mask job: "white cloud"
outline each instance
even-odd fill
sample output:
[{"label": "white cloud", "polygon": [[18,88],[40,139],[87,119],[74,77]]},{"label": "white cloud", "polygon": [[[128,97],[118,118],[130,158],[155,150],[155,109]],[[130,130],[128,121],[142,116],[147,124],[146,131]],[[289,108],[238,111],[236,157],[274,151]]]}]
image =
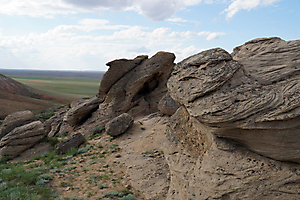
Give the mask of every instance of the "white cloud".
[{"label": "white cloud", "polygon": [[11,1],[2,0],[1,2],[0,13],[8,15],[26,15],[34,17],[52,17],[58,14],[73,14],[83,12],[101,12],[108,9],[113,10],[134,10],[145,16],[150,19],[156,21],[164,20],[169,18],[179,10],[187,6],[197,5],[203,1],[201,0],[134,0],[68,0],[42,0],[44,1],[36,0],[9,0]]},{"label": "white cloud", "polygon": [[[171,49],[180,43],[184,44],[193,40],[202,38],[207,40],[210,38],[217,39],[209,35],[222,35],[223,33],[205,31],[201,32],[187,31],[173,31],[172,29],[163,27],[154,29],[140,26],[132,26],[112,25],[109,21],[98,19],[84,19],[73,25],[61,25],[56,27],[41,34],[33,33],[22,36],[6,36],[0,35],[0,46],[6,49],[16,58],[26,64],[29,68],[52,69],[91,69],[106,70],[104,63],[117,58],[132,58],[141,53],[153,54],[158,51]],[[194,46],[187,48],[185,46],[174,50],[180,53],[179,58],[197,50]],[[97,35],[92,32],[101,29],[110,30],[104,35]]]},{"label": "white cloud", "polygon": [[183,20],[182,18],[170,18],[165,21],[168,21],[177,23],[180,22],[187,22],[187,20]]},{"label": "white cloud", "polygon": [[226,19],[228,20],[234,16],[235,14],[241,10],[246,10],[250,11],[250,10],[259,6],[268,6],[273,4],[276,2],[277,2],[281,0],[233,0],[233,1],[229,6],[228,8],[223,11],[223,13],[227,13],[226,15]]}]

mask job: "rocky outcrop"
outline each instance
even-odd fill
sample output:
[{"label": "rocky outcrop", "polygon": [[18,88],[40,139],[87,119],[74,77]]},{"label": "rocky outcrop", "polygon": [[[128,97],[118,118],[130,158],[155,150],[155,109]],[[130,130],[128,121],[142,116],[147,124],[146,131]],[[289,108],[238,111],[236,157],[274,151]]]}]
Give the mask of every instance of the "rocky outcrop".
[{"label": "rocky outcrop", "polygon": [[133,123],[134,121],[132,117],[129,114],[125,113],[124,113],[119,116],[115,118],[110,121],[105,125],[105,129],[107,134],[116,137],[114,136],[118,136],[125,132]]},{"label": "rocky outcrop", "polygon": [[67,153],[68,150],[72,148],[77,148],[82,144],[86,141],[85,140],[84,136],[80,133],[75,133],[65,141],[61,143],[57,146],[56,150],[55,150],[57,154],[62,154]]},{"label": "rocky outcrop", "polygon": [[105,73],[103,77],[100,85],[98,94],[97,96],[104,101],[106,95],[112,86],[118,81],[126,74],[139,65],[146,59],[149,57],[147,56],[139,56],[132,60],[122,59],[115,60],[110,62],[106,64],[109,68],[107,72]]},{"label": "rocky outcrop", "polygon": [[83,103],[71,108],[64,116],[64,117],[63,121],[72,126],[73,126],[80,123],[88,117],[89,117],[92,112],[98,107],[100,102],[99,98],[95,97],[94,98],[87,100]]},{"label": "rocky outcrop", "polygon": [[212,199],[226,200],[233,199],[247,199],[251,200],[256,199],[264,200],[275,199],[299,199],[300,195],[299,189],[300,185],[300,168],[298,164],[278,161],[261,156],[241,146],[235,144],[223,138],[216,137],[207,127],[191,116],[184,108],[180,108],[171,118],[168,124],[166,133],[168,138],[164,151],[171,171],[171,180],[170,187],[167,199],[174,199],[178,200],[187,199],[201,200]]},{"label": "rocky outcrop", "polygon": [[43,124],[39,121],[35,121],[28,124],[15,128],[10,132],[3,137],[0,141],[0,154],[1,156],[5,156],[9,158],[12,158],[18,155],[23,152],[27,149],[31,147],[44,137],[45,137],[45,133]]},{"label": "rocky outcrop", "polygon": [[93,116],[97,118],[98,126],[103,126],[110,120],[121,114],[126,113],[130,114],[132,117],[139,116],[143,116],[158,111],[158,103],[162,97],[166,94],[167,90],[166,83],[174,66],[174,61],[175,57],[174,54],[165,52],[159,52],[147,60],[147,56],[140,56],[132,60],[116,60],[106,64],[111,67],[103,77],[100,87],[99,92],[97,96],[103,101],[99,106],[98,111]]},{"label": "rocky outcrop", "polygon": [[0,139],[3,137],[15,128],[29,123],[35,120],[35,115],[30,111],[22,111],[14,113],[13,113],[7,116],[4,120],[0,129]]},{"label": "rocky outcrop", "polygon": [[[168,83],[171,96],[182,105],[184,106],[190,115],[210,128],[212,133],[220,137],[224,137],[233,140],[262,155],[279,160],[286,161],[300,162],[300,139],[299,135],[300,103],[299,95],[300,87],[300,81],[292,77],[267,85],[262,84],[249,74],[246,73],[246,66],[241,65],[238,61],[233,60],[227,52],[221,49],[213,49],[201,53],[191,57],[178,64],[175,69],[176,70]],[[260,70],[260,64],[256,67]]]},{"label": "rocky outcrop", "polygon": [[48,137],[53,137],[59,132],[61,127],[63,123],[63,118],[66,113],[67,113],[67,109],[65,108],[64,108],[55,113],[56,114],[49,119],[44,122],[44,124],[45,130],[48,135]]},{"label": "rocky outcrop", "polygon": [[159,109],[161,113],[168,115],[173,115],[180,106],[179,107],[178,103],[173,100],[169,93],[168,93],[159,101],[158,108]]},{"label": "rocky outcrop", "polygon": [[298,199],[300,195],[299,191],[300,169],[299,164],[281,161],[300,162],[300,147],[299,126],[300,112],[298,68],[300,68],[300,50],[299,41],[286,42],[278,38],[265,38],[251,41],[242,46],[235,49],[232,56],[224,50],[219,48],[205,51],[190,57],[177,64],[168,83],[168,87],[171,97],[182,106],[170,119],[166,133],[168,138],[165,151],[171,173],[171,181],[168,199]]}]

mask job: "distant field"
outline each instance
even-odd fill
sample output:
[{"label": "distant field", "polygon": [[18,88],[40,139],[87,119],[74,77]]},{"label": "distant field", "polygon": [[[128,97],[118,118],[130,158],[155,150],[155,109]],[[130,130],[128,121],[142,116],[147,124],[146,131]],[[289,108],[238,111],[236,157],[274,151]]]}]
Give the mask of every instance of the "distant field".
[{"label": "distant field", "polygon": [[35,76],[13,75],[7,75],[7,76],[27,85],[43,92],[51,96],[64,97],[78,98],[95,96],[98,91],[100,83],[100,79],[91,78],[65,77],[55,77]]}]

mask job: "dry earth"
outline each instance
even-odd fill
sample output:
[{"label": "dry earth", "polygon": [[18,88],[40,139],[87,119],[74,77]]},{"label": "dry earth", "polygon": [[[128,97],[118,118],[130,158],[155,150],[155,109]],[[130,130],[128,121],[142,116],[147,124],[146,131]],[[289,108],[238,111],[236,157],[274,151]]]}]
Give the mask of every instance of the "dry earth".
[{"label": "dry earth", "polygon": [[[114,138],[104,133],[99,136],[89,140],[83,146],[91,145],[90,150],[86,153],[74,156],[69,156],[63,167],[58,170],[56,168],[51,171],[54,179],[51,183],[51,187],[58,197],[69,198],[74,197],[78,197],[86,199],[107,199],[102,196],[108,192],[118,192],[133,193],[138,200],[153,199],[165,199],[169,188],[169,169],[163,151],[166,138],[165,135],[165,127],[168,117],[164,117],[157,113],[141,118],[135,119],[133,126],[129,129],[120,137]],[[23,161],[27,161],[45,153],[50,151],[50,145],[41,143],[28,150],[19,157],[15,158],[12,162]],[[35,161],[36,166],[42,166],[41,161]]]}]

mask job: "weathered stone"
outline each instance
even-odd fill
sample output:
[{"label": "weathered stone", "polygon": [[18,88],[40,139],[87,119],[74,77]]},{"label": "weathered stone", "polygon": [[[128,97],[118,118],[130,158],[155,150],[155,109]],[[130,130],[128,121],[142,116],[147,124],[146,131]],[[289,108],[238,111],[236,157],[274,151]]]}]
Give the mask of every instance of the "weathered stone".
[{"label": "weathered stone", "polygon": [[180,106],[179,107],[178,103],[173,100],[169,93],[167,93],[160,101],[158,105],[159,110],[164,114],[169,115],[173,115]]},{"label": "weathered stone", "polygon": [[45,131],[48,135],[48,137],[54,137],[60,130],[60,128],[63,122],[63,118],[67,111],[67,109],[63,109],[59,111],[55,113],[56,114],[49,119],[44,122]]},{"label": "weathered stone", "polygon": [[19,111],[21,112],[16,112],[9,115],[5,118],[0,129],[0,139],[3,137],[15,128],[26,124],[30,123],[35,120],[35,115],[30,111]]},{"label": "weathered stone", "polygon": [[[166,83],[173,69],[175,57],[174,54],[165,52],[159,52],[149,59],[144,56],[139,57],[131,61],[119,60],[110,62],[114,69],[110,74],[118,68],[117,65],[119,63],[121,68],[125,66],[125,63],[129,66],[126,70],[119,74],[120,78],[114,80],[116,81],[105,80],[114,75],[104,75],[103,82],[106,85],[103,90],[101,83],[98,96],[103,96],[106,93],[104,102],[100,104],[98,110],[92,118],[97,118],[97,122],[99,126],[103,126],[110,120],[124,113],[129,113],[132,117],[148,115],[149,114],[158,111],[158,103],[160,100],[167,92]],[[136,66],[131,69],[132,65]]]},{"label": "weathered stone", "polygon": [[[174,72],[168,82],[168,88],[173,99],[186,108],[189,115],[208,127],[212,133],[218,136],[233,140],[262,155],[283,161],[287,161],[300,162],[300,143],[299,130],[300,126],[299,122],[300,116],[300,80],[295,77],[287,78],[283,72],[283,78],[275,78],[270,81],[267,80],[260,82],[255,77],[261,75],[261,80],[263,80],[264,72],[270,73],[272,68],[276,69],[277,62],[266,63],[265,55],[276,58],[281,58],[278,63],[290,62],[289,59],[292,59],[294,68],[300,68],[300,57],[294,57],[294,52],[290,58],[286,52],[289,48],[292,51],[300,51],[300,46],[290,45],[290,47],[280,48],[286,51],[276,51],[272,53],[271,48],[261,48],[269,50],[259,52],[258,48],[252,47],[253,51],[251,55],[255,58],[255,62],[248,62],[246,58],[243,58],[243,65],[231,58],[230,54],[221,49],[212,49],[193,56],[177,64]],[[251,72],[256,70],[261,72],[256,74],[247,73],[247,66],[251,66]],[[236,49],[235,56],[241,58],[243,54],[239,55]],[[266,70],[261,70],[261,66],[265,66]],[[259,46],[261,41],[266,40],[257,40]],[[290,42],[289,44],[293,44],[298,42]],[[251,45],[257,41],[252,41]]]},{"label": "weathered stone", "polygon": [[75,133],[65,141],[59,144],[56,149],[56,153],[58,154],[62,154],[66,153],[69,149],[73,148],[77,148],[86,141],[84,137],[81,133]]},{"label": "weathered stone", "polygon": [[44,127],[41,121],[35,121],[28,124],[14,129],[0,140],[0,155],[2,156],[6,156],[10,158],[12,158],[18,155],[23,152],[27,149],[35,144],[41,139],[46,136],[45,135]]},{"label": "weathered stone", "polygon": [[94,98],[87,100],[83,103],[82,103],[77,106],[72,108],[68,111],[64,117],[63,121],[72,126],[73,126],[80,123],[84,120],[99,106],[100,100],[99,98],[95,97]]},{"label": "weathered stone", "polygon": [[148,56],[139,56],[132,60],[122,59],[115,60],[110,62],[106,64],[109,68],[102,78],[98,94],[97,96],[104,101],[106,95],[112,86],[123,77],[123,76],[134,68],[141,64],[144,60],[148,58]]},{"label": "weathered stone", "polygon": [[108,122],[105,126],[106,133],[112,136],[118,136],[125,132],[133,123],[134,121],[132,117],[129,114],[125,113],[124,113],[119,116],[115,118]]},{"label": "weathered stone", "polygon": [[171,117],[167,127],[166,134],[169,140],[165,145],[164,153],[169,165],[171,173],[171,181],[167,200],[195,199],[199,200],[216,199],[222,200],[233,199],[258,199],[262,200],[277,199],[300,199],[300,194],[299,190],[300,184],[300,169],[299,164],[286,162],[281,162],[261,156],[241,146],[235,144],[223,138],[219,138],[210,132],[211,129],[199,122],[193,117],[183,108],[179,108],[175,114]]}]

